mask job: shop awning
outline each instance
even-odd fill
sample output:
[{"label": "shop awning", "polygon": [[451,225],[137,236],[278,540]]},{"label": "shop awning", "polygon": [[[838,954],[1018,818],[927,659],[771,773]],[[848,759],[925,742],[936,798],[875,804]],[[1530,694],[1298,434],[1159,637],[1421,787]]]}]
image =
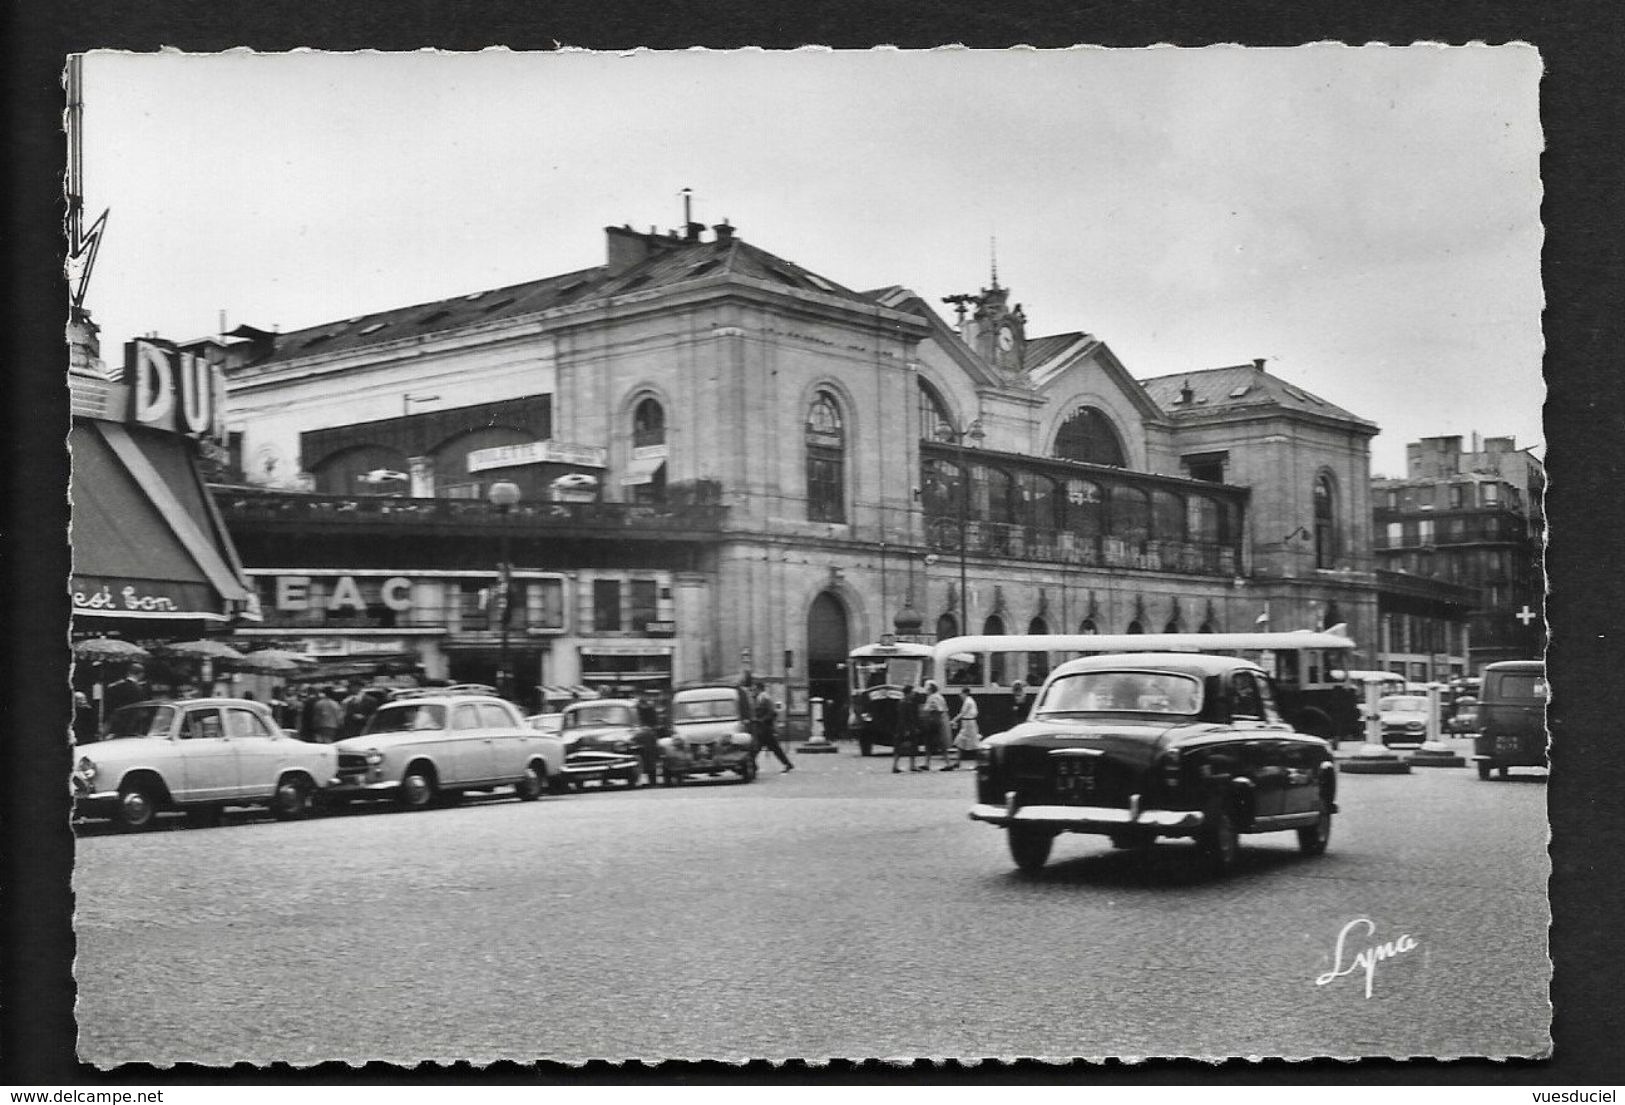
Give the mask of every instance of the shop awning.
[{"label": "shop awning", "polygon": [[246,614],[254,601],[222,521],[197,471],[190,443],[176,435],[87,419],[75,422],[70,432],[71,464],[70,478],[74,616],[78,617],[224,621]]},{"label": "shop awning", "polygon": [[644,485],[652,483],[655,476],[666,463],[666,457],[635,457],[630,460],[626,473],[620,481],[623,486]]}]

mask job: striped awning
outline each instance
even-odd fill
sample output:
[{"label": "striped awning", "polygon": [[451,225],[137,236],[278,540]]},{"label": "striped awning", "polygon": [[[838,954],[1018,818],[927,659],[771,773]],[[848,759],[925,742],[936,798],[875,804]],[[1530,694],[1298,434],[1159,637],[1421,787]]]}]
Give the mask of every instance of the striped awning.
[{"label": "striped awning", "polygon": [[541,689],[548,700],[561,700],[574,698],[589,699],[598,697],[598,692],[589,687],[582,685],[543,685]]}]

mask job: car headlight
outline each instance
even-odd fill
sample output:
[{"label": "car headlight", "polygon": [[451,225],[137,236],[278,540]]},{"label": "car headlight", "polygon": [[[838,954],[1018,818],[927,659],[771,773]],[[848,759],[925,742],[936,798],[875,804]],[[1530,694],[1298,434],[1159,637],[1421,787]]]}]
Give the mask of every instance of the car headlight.
[{"label": "car headlight", "polygon": [[384,762],[385,757],[383,753],[376,751],[369,751],[365,757],[365,762],[369,765],[375,766]]},{"label": "car headlight", "polygon": [[89,757],[82,757],[78,762],[76,766],[76,771],[87,779],[94,779],[98,770],[94,762]]},{"label": "car headlight", "polygon": [[613,742],[612,750],[618,753],[628,753],[630,750],[630,744],[624,740]]},{"label": "car headlight", "polygon": [[1424,724],[1419,721],[1411,721],[1407,723],[1407,728],[1418,732],[1424,728]]}]

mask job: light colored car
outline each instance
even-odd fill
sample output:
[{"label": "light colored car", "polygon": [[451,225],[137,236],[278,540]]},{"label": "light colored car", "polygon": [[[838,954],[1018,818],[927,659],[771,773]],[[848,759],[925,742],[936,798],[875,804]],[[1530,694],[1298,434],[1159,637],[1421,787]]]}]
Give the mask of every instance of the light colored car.
[{"label": "light colored car", "polygon": [[148,828],[163,809],[181,809],[204,824],[217,820],[224,807],[266,805],[279,819],[297,819],[311,812],[317,795],[336,781],[338,754],[333,747],[299,741],[278,728],[267,706],[254,701],[228,698],[206,698],[180,701],[152,701],[128,705],[111,714],[103,739],[82,746],[72,779],[79,810],[87,816],[109,816],[126,829]]},{"label": "light colored car", "polygon": [[670,733],[658,740],[662,784],[670,786],[690,776],[705,775],[714,777],[735,772],[746,784],[756,778],[758,745],[751,730],[752,706],[749,694],[742,686],[715,684],[678,689],[670,705]]},{"label": "light colored car", "polygon": [[392,799],[407,809],[421,809],[438,802],[452,804],[468,791],[489,792],[509,786],[522,801],[531,801],[561,784],[564,759],[563,742],[529,727],[513,704],[491,695],[459,693],[423,693],[386,702],[373,713],[361,735],[336,742],[338,783],[332,790],[333,800]]},{"label": "light colored car", "polygon": [[1429,700],[1426,696],[1412,695],[1389,695],[1378,700],[1378,711],[1384,744],[1420,743],[1426,740],[1427,724],[1429,713]]}]

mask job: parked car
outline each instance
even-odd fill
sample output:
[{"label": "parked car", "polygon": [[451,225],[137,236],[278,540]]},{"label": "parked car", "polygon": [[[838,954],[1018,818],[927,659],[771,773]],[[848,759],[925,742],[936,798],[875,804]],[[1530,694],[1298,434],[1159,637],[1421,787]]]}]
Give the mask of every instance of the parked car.
[{"label": "parked car", "polygon": [[1012,857],[1020,870],[1034,872],[1047,862],[1054,838],[1061,833],[1105,834],[1117,848],[1147,846],[1166,836],[1194,838],[1205,866],[1218,874],[1230,869],[1236,858],[1241,834],[1295,830],[1302,852],[1316,856],[1326,851],[1336,807],[1337,775],[1329,743],[1294,731],[1278,714],[1271,682],[1259,666],[1243,659],[1203,654],[1107,654],[1065,662],[1047,677],[1028,721],[987,740],[977,770],[977,802],[969,817],[1005,829]]},{"label": "parked car", "polygon": [[681,688],[673,695],[670,706],[670,733],[659,740],[661,783],[669,786],[695,775],[718,776],[734,773],[747,783],[756,778],[758,746],[752,731],[752,705],[747,689],[733,684],[713,684]]},{"label": "parked car", "polygon": [[1488,780],[1494,770],[1503,780],[1512,766],[1548,767],[1545,709],[1549,694],[1543,661],[1505,661],[1486,665],[1482,672],[1482,696],[1478,705],[1479,731],[1474,740],[1474,759],[1480,779]]},{"label": "parked car", "polygon": [[332,746],[305,743],[280,730],[268,708],[257,701],[230,698],[202,698],[179,701],[149,701],[124,706],[110,716],[103,739],[83,747],[72,777],[77,809],[84,816],[109,816],[125,829],[148,828],[162,809],[180,809],[204,824],[216,821],[225,807],[265,805],[280,819],[298,819],[311,813],[317,795],[336,782],[338,755]]},{"label": "parked car", "polygon": [[643,761],[638,752],[640,744],[652,744],[658,737],[639,722],[636,702],[622,699],[601,699],[571,704],[562,712],[559,735],[565,746],[564,781],[578,788],[594,780],[606,786],[612,781],[619,781],[630,789],[639,786],[643,778]]},{"label": "parked car", "polygon": [[527,726],[514,705],[502,699],[479,693],[423,693],[397,698],[377,708],[360,735],[337,742],[339,783],[331,791],[333,800],[392,799],[407,809],[420,809],[439,802],[450,805],[468,791],[489,792],[509,786],[522,801],[531,801],[562,784],[564,761],[563,742]]},{"label": "parked car", "polygon": [[558,736],[562,730],[563,714],[556,712],[529,716],[524,719],[526,725],[542,733],[553,736]]},{"label": "parked car", "polygon": [[1406,695],[1389,695],[1379,699],[1378,710],[1382,731],[1382,744],[1420,744],[1427,739],[1427,722],[1429,710],[1429,700],[1426,696]]}]

